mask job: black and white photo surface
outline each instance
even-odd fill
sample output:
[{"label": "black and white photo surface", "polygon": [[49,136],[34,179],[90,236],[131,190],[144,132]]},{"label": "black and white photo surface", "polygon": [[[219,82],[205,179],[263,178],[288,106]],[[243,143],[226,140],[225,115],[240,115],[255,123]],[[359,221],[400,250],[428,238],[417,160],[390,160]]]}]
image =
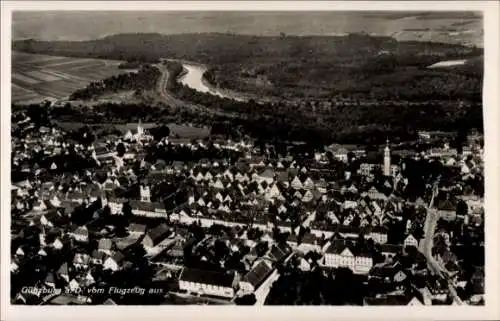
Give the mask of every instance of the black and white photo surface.
[{"label": "black and white photo surface", "polygon": [[483,108],[484,28],[482,11],[369,11],[357,11],[16,11],[12,12],[11,66],[10,305],[191,305],[456,306],[485,305],[485,196]]}]

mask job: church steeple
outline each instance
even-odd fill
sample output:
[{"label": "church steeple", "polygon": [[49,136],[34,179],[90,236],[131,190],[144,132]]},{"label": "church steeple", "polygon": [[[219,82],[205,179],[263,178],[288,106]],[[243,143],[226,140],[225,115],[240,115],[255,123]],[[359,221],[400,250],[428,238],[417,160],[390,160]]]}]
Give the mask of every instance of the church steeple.
[{"label": "church steeple", "polygon": [[383,171],[385,176],[390,176],[391,174],[391,157],[389,144],[389,140],[387,138],[386,145],[386,146],[384,150],[384,156]]},{"label": "church steeple", "polygon": [[141,125],[141,120],[140,118],[138,124],[137,129],[137,133],[140,137],[143,133],[143,129]]}]

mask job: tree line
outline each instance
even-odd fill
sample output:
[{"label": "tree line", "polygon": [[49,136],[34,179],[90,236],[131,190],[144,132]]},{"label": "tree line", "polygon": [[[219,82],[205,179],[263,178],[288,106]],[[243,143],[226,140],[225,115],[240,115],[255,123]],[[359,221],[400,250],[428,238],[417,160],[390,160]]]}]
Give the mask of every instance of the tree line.
[{"label": "tree line", "polygon": [[[13,48],[19,51],[79,57],[89,57],[130,61],[155,62],[165,57],[204,63],[214,68],[206,75],[208,80],[225,88],[264,95],[275,95],[279,97],[302,97],[330,95],[335,92],[354,94],[361,89],[364,95],[382,99],[392,97],[396,99],[428,99],[425,97],[459,97],[476,99],[481,90],[483,49],[451,44],[411,41],[398,41],[390,37],[379,37],[357,34],[353,34],[343,37],[321,36],[299,37],[267,37],[225,34],[197,34],[165,35],[151,34],[127,34],[115,35],[95,40],[79,42],[48,42],[29,40],[13,42]],[[464,66],[430,71],[425,68],[439,61],[470,58],[473,62]],[[266,85],[254,85],[258,75],[264,75],[271,83]],[[421,79],[422,75],[432,74],[431,78]]]},{"label": "tree line", "polygon": [[[204,77],[209,83],[232,90],[275,97],[300,98],[315,98],[322,99],[347,97],[352,99],[375,100],[404,100],[419,101],[461,99],[476,101],[481,101],[483,77],[482,64],[476,61],[461,66],[433,69],[426,68],[436,62],[436,56],[398,55],[369,57],[366,61],[347,66],[343,63],[332,61],[323,62],[283,61],[271,64],[236,64],[214,65],[205,72]],[[259,77],[268,80],[264,83],[259,82]],[[249,74],[248,69],[254,70]]]},{"label": "tree line", "polygon": [[[393,142],[412,141],[418,139],[418,130],[433,130],[463,132],[475,128],[482,133],[483,127],[482,106],[446,106],[435,104],[417,108],[410,106],[383,105],[377,108],[368,106],[346,107],[332,107],[329,114],[320,114],[312,112],[306,108],[287,106],[285,104],[263,105],[233,101],[198,92],[182,85],[175,95],[197,104],[202,104],[211,109],[237,113],[236,118],[220,114],[193,112],[188,109],[176,108],[160,104],[155,106],[146,104],[124,103],[103,103],[90,107],[81,106],[67,107],[51,107],[49,116],[54,120],[70,122],[103,123],[120,123],[136,122],[140,119],[145,122],[182,123],[188,122],[201,126],[206,125],[212,127],[211,134],[235,138],[239,138],[248,135],[256,139],[288,142],[301,141],[317,146],[336,142],[350,144],[382,144],[389,136]],[[46,119],[42,112],[41,117]]]},{"label": "tree line", "polygon": [[281,140],[317,142],[323,143],[332,142],[356,143],[360,142],[378,144],[382,143],[389,137],[395,141],[406,141],[416,139],[418,130],[437,130],[456,131],[475,128],[481,131],[483,127],[482,108],[480,101],[473,102],[459,100],[453,95],[446,101],[439,100],[423,102],[417,107],[410,105],[402,105],[391,100],[381,101],[376,105],[365,105],[360,102],[352,102],[352,106],[335,106],[325,109],[319,109],[309,102],[300,106],[289,105],[285,102],[271,103],[257,103],[253,100],[247,101],[238,101],[213,95],[209,93],[203,93],[177,82],[171,90],[179,99],[212,109],[234,113],[238,113],[242,116],[231,120],[231,126],[215,127],[219,134],[234,134],[234,128],[242,128],[243,132],[255,137],[277,138]]},{"label": "tree line", "polygon": [[290,36],[286,37],[243,35],[216,33],[201,33],[166,35],[155,33],[129,33],[113,35],[94,40],[84,41],[39,41],[31,39],[13,42],[13,49],[19,51],[79,57],[89,57],[131,61],[138,60],[152,63],[166,57],[177,59],[190,60],[208,64],[218,64],[239,63],[251,61],[261,62],[278,61],[293,61],[302,60],[306,62],[318,62],[333,61],[341,63],[347,63],[355,61],[363,61],[385,51],[392,52],[396,54],[415,55],[425,52],[430,56],[434,56],[433,62],[443,59],[452,59],[459,57],[482,54],[482,49],[465,47],[460,45],[428,42],[410,41],[399,41],[390,37],[351,34],[346,36]]},{"label": "tree line", "polygon": [[147,65],[146,66],[142,66],[138,72],[132,72],[124,73],[110,77],[100,81],[92,82],[84,88],[76,91],[70,95],[70,100],[88,100],[106,93],[111,93],[126,90],[134,90],[138,91],[149,90],[155,88],[157,81],[162,73],[155,67]]}]

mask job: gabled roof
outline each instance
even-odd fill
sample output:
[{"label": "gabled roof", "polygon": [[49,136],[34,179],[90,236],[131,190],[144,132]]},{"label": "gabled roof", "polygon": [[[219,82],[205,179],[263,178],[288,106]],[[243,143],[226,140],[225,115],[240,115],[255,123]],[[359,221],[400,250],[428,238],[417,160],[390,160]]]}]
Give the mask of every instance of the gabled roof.
[{"label": "gabled roof", "polygon": [[120,252],[116,252],[110,257],[118,264],[120,264],[125,258],[125,256]]},{"label": "gabled roof", "polygon": [[348,226],[341,225],[340,227],[339,225],[339,233],[344,233],[357,234],[359,235],[361,231],[362,230],[358,227]]},{"label": "gabled roof", "polygon": [[451,201],[447,199],[448,200],[444,200],[438,203],[437,208],[438,210],[449,211],[455,211],[456,209],[456,208]]},{"label": "gabled roof", "polygon": [[[76,253],[73,260],[73,263],[80,264],[80,263],[84,264],[88,264],[89,260],[90,260],[90,256],[84,253]],[[96,250],[94,250],[95,253],[100,253],[98,254],[104,256],[105,254]],[[93,254],[94,256],[94,253]]]},{"label": "gabled roof", "polygon": [[155,245],[164,240],[169,233],[168,226],[164,223],[161,224],[155,228],[149,231],[147,234],[152,241],[154,245]]},{"label": "gabled roof", "polygon": [[335,254],[339,255],[348,247],[344,239],[336,239],[334,240],[333,240],[328,248],[327,247],[326,253]]},{"label": "gabled roof", "polygon": [[57,222],[61,217],[61,216],[57,210],[50,210],[50,211],[42,215],[50,222]]},{"label": "gabled roof", "polygon": [[97,250],[94,250],[92,253],[92,257],[97,260],[103,260],[106,256],[106,254]]},{"label": "gabled roof", "polygon": [[288,180],[288,173],[285,171],[278,171],[277,174],[277,181],[282,182],[287,182]]},{"label": "gabled roof", "polygon": [[156,207],[156,206],[154,203],[150,202],[144,202],[140,201],[130,200],[129,203],[132,208],[132,209],[137,210],[149,212],[154,212]]},{"label": "gabled roof", "polygon": [[324,179],[320,179],[322,180],[319,180],[315,183],[317,187],[325,188],[327,187],[327,183]]},{"label": "gabled roof", "polygon": [[392,279],[395,274],[402,269],[399,268],[401,267],[394,267],[391,265],[386,265],[382,266],[375,266],[370,269],[369,274],[372,277],[385,278],[387,277]]},{"label": "gabled roof", "polygon": [[181,240],[177,240],[167,251],[167,255],[173,257],[182,257],[184,254],[184,248],[183,243]]},{"label": "gabled roof", "polygon": [[[311,244],[315,245],[318,240],[318,239],[315,234],[310,233],[306,233],[302,238],[301,240],[301,244]],[[288,241],[292,242],[296,242],[298,241],[298,237],[294,234],[291,234],[288,239]]]},{"label": "gabled roof", "polygon": [[144,233],[146,229],[146,226],[141,224],[131,223],[128,228],[130,232]]},{"label": "gabled roof", "polygon": [[270,265],[270,264],[265,261],[261,261],[253,267],[242,279],[242,281],[250,283],[254,288],[257,288],[266,278],[273,270],[273,269]]},{"label": "gabled roof", "polygon": [[49,272],[46,277],[45,280],[46,283],[53,283],[55,282],[55,278],[53,273],[51,272]]},{"label": "gabled roof", "polygon": [[389,231],[388,230],[386,227],[380,226],[376,226],[371,229],[372,234],[373,233],[380,233],[385,234]]},{"label": "gabled roof", "polygon": [[68,275],[68,265],[65,261],[60,267],[57,272],[58,275]]},{"label": "gabled roof", "polygon": [[97,156],[109,153],[111,151],[109,150],[104,146],[99,146],[95,148],[95,152]]},{"label": "gabled roof", "polygon": [[390,244],[384,243],[386,244],[379,244],[382,253],[391,253],[395,254],[400,252],[402,250],[402,246],[400,245],[396,245]]},{"label": "gabled roof", "polygon": [[113,244],[111,239],[104,238],[100,240],[99,239],[98,248],[101,250],[111,250]]},{"label": "gabled roof", "polygon": [[76,234],[83,235],[87,235],[88,237],[88,230],[86,226],[80,226],[76,228],[73,233]]},{"label": "gabled roof", "polygon": [[279,262],[286,258],[286,257],[291,251],[291,250],[288,246],[282,245],[273,245],[269,251],[267,255],[270,259],[274,261]]},{"label": "gabled roof", "polygon": [[316,235],[311,233],[308,233],[304,235],[302,239],[302,243],[311,244],[316,244],[319,240],[319,239]]},{"label": "gabled roof", "polygon": [[183,167],[185,163],[181,161],[173,161],[172,163],[172,167],[177,168],[175,169],[179,169],[183,168]]},{"label": "gabled roof", "polygon": [[235,273],[224,273],[212,271],[196,269],[184,267],[179,277],[179,281],[192,282],[194,283],[214,285],[224,287],[232,287],[235,277]]},{"label": "gabled roof", "polygon": [[259,174],[259,176],[266,178],[274,178],[275,173],[273,172],[275,171],[269,168],[268,168],[266,169]]}]

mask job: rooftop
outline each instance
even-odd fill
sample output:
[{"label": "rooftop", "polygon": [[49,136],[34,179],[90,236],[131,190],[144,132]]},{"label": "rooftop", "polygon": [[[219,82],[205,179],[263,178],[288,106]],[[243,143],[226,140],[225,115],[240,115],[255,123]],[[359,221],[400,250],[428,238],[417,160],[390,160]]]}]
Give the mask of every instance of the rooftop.
[{"label": "rooftop", "polygon": [[261,261],[253,267],[242,279],[242,281],[245,281],[249,283],[255,288],[257,288],[266,278],[273,270],[273,269],[270,265],[270,264],[265,261]]},{"label": "rooftop", "polygon": [[185,267],[180,274],[179,281],[193,282],[194,283],[215,285],[223,287],[232,287],[235,277],[235,273],[227,273],[196,269],[189,268]]}]

